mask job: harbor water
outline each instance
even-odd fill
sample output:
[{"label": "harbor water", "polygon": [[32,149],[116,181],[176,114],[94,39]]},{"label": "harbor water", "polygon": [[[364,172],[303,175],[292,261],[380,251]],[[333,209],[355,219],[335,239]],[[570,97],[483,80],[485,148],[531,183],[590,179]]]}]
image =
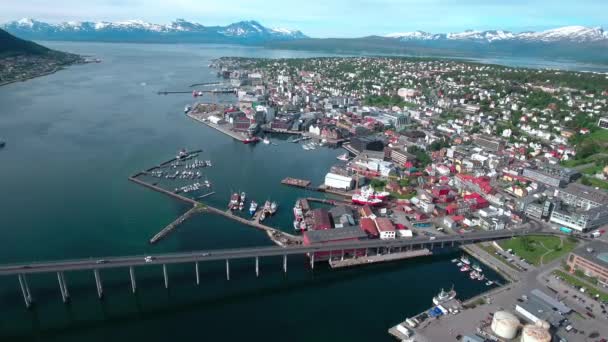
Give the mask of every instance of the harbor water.
[{"label": "harbor water", "polygon": [[[292,207],[296,198],[320,194],[279,184],[284,177],[307,179],[317,186],[342,150],[323,148],[307,151],[279,136],[270,137],[272,144],[245,145],[183,115],[183,108],[194,101],[188,94],[158,95],[159,90],[191,90],[190,84],[216,81],[215,70],[207,68],[211,60],[220,56],[307,57],[310,53],[235,46],[73,43],[52,42],[50,47],[103,59],[102,63],[75,66],[48,76],[0,88],[0,134],[8,143],[0,153],[0,209],[0,263],[76,258],[97,258],[118,255],[146,255],[164,252],[270,245],[266,234],[221,217],[204,214],[191,218],[155,246],[147,241],[163,227],[189,208],[184,204],[126,180],[132,174],[171,158],[180,148],[203,149],[198,159],[211,160],[214,166],[200,170],[216,192],[204,201],[224,209],[232,192],[239,190],[262,205],[267,199],[279,203],[278,213],[265,223],[292,233]],[[310,271],[303,257],[289,258],[287,275],[283,274],[281,259],[261,259],[259,279],[255,276],[253,260],[232,261],[230,282],[225,279],[224,263],[201,263],[201,285],[195,285],[194,265],[169,265],[169,289],[164,288],[161,266],[136,268],[138,292],[131,294],[128,269],[101,271],[105,298],[98,301],[92,272],[65,273],[72,302],[64,306],[54,274],[27,277],[36,302],[32,311],[24,308],[16,277],[0,277],[0,341],[105,341],[109,340],[178,341],[258,340],[273,341],[390,341],[386,329],[431,305],[431,298],[442,288],[454,286],[462,300],[488,289],[482,281],[473,281],[449,261],[460,254],[456,253],[359,268],[332,270],[323,264]],[[230,94],[204,100],[231,101]],[[501,280],[496,273],[486,269],[487,278]]]}]

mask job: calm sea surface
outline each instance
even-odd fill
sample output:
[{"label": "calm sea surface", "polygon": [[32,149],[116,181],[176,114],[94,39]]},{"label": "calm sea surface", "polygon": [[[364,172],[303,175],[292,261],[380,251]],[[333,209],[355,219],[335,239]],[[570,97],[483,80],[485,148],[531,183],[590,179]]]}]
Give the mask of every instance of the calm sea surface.
[{"label": "calm sea surface", "polygon": [[[71,43],[48,43],[52,48],[99,57],[104,63],[74,66],[55,74],[0,88],[0,135],[8,142],[0,154],[0,263],[140,254],[265,245],[270,244],[264,234],[221,217],[201,215],[185,223],[167,239],[152,247],[147,240],[186,209],[183,204],[127,181],[128,175],[170,158],[182,147],[205,150],[199,158],[212,160],[213,167],[202,170],[217,192],[208,203],[224,207],[231,191],[244,191],[259,202],[275,199],[280,205],[278,213],[268,223],[291,232],[291,208],[296,198],[310,194],[278,184],[286,176],[305,178],[319,184],[341,150],[321,148],[309,152],[276,136],[272,145],[247,146],[183,116],[183,107],[193,101],[190,95],[157,96],[157,90],[189,90],[189,84],[216,81],[215,72],[207,67],[211,59],[223,56],[306,57],[320,54],[218,45],[166,45]],[[261,277],[256,279],[252,259],[231,263],[231,281],[226,281],[223,263],[201,264],[201,286],[195,286],[194,265],[169,266],[169,290],[164,289],[160,266],[137,268],[138,293],[131,295],[127,269],[102,272],[106,300],[97,301],[92,272],[66,273],[72,303],[62,305],[55,275],[36,275],[27,277],[37,304],[33,310],[25,310],[16,277],[0,278],[0,340],[77,341],[135,340],[140,341],[338,341],[391,341],[386,332],[389,327],[430,306],[432,296],[453,284],[463,299],[484,291],[485,284],[471,281],[450,262],[454,254],[362,268],[332,271],[322,264],[311,272],[303,258],[290,258],[287,277],[282,274],[281,259],[261,259]],[[499,277],[487,270],[491,280]],[[215,100],[231,101],[227,96]]]}]

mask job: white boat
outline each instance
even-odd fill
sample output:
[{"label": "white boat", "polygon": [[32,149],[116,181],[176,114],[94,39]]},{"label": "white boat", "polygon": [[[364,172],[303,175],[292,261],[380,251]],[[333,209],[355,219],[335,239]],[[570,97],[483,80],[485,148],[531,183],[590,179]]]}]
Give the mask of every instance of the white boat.
[{"label": "white boat", "polygon": [[307,145],[302,145],[302,148],[305,150],[310,150],[310,147]]},{"label": "white boat", "polygon": [[348,153],[348,152],[338,156],[337,159],[343,161],[348,161],[350,159]]},{"label": "white boat", "polygon": [[433,302],[435,305],[439,305],[455,298],[456,297],[456,293],[454,289],[453,288],[448,292],[444,291],[442,287],[440,292],[437,296],[433,297]]},{"label": "white boat", "polygon": [[494,282],[490,280],[489,280],[484,284],[487,286],[491,286]]},{"label": "white boat", "polygon": [[476,263],[475,262],[472,266],[472,269],[480,273],[483,272],[483,271],[480,266]]},{"label": "white boat", "polygon": [[186,105],[184,109],[184,112],[187,113],[191,110],[191,106],[187,105]]},{"label": "white boat", "polygon": [[268,145],[269,143],[270,145],[270,140],[266,137],[263,138],[263,143]]},{"label": "white boat", "polygon": [[467,256],[463,255],[460,259],[464,264],[469,265],[470,263],[470,261]]},{"label": "white boat", "polygon": [[462,267],[463,265],[463,263],[462,262],[458,262],[456,265],[458,266],[456,267]]}]

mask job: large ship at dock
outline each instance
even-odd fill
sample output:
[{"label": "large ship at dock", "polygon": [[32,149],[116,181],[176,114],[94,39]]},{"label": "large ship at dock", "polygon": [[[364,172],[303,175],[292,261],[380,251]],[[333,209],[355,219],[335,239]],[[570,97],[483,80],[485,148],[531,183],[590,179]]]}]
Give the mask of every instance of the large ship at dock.
[{"label": "large ship at dock", "polygon": [[376,197],[375,192],[371,187],[365,187],[367,188],[362,188],[360,192],[352,195],[351,200],[353,204],[364,205],[374,206],[378,206],[384,203],[382,199]]}]

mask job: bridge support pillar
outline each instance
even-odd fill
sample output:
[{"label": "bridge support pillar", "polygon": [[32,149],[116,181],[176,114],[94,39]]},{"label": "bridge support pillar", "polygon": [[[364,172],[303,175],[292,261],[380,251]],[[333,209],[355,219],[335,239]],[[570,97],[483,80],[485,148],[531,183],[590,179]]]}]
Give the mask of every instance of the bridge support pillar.
[{"label": "bridge support pillar", "polygon": [[69,299],[69,295],[65,281],[65,279],[63,273],[64,272],[57,272],[57,276],[59,284],[59,285],[63,303],[67,303],[68,299]]},{"label": "bridge support pillar", "polygon": [[98,296],[99,299],[102,299],[103,295],[103,290],[100,276],[99,271],[98,269],[94,269],[94,274]]},{"label": "bridge support pillar", "polygon": [[260,276],[259,275],[259,257],[255,257],[255,267],[256,277]]},{"label": "bridge support pillar", "polygon": [[444,243],[442,240],[441,244],[441,248],[444,248]]},{"label": "bridge support pillar", "polygon": [[343,261],[344,260],[344,256],[345,252],[344,250],[341,250],[341,260]]},{"label": "bridge support pillar", "polygon": [[168,276],[166,264],[163,264],[163,272],[164,282],[165,288],[168,288]]},{"label": "bridge support pillar", "polygon": [[376,248],[376,255],[379,255],[380,253],[380,248],[378,248],[380,247]]},{"label": "bridge support pillar", "polygon": [[283,258],[283,267],[284,273],[287,273],[287,255],[284,255]]},{"label": "bridge support pillar", "polygon": [[226,258],[226,276],[227,280],[230,280],[229,262],[228,258],[227,260]]},{"label": "bridge support pillar", "polygon": [[200,284],[199,267],[199,263],[197,262],[195,262],[195,268],[196,280],[196,284],[198,285]]},{"label": "bridge support pillar", "polygon": [[25,279],[25,276],[19,273],[18,277],[20,285],[20,286],[23,296],[25,302],[26,308],[30,308],[32,300],[31,296],[29,292],[29,288]]},{"label": "bridge support pillar", "polygon": [[130,266],[129,269],[131,284],[133,294],[134,293],[136,292],[136,280],[135,276],[134,267],[132,266]]},{"label": "bridge support pillar", "polygon": [[368,248],[365,248],[365,257],[369,256],[368,255]]},{"label": "bridge support pillar", "polygon": [[455,242],[453,239],[451,242],[451,247],[454,247],[455,243]]},{"label": "bridge support pillar", "polygon": [[315,270],[314,269],[314,254],[315,256],[314,252],[313,252],[310,257],[310,265],[311,269]]}]

